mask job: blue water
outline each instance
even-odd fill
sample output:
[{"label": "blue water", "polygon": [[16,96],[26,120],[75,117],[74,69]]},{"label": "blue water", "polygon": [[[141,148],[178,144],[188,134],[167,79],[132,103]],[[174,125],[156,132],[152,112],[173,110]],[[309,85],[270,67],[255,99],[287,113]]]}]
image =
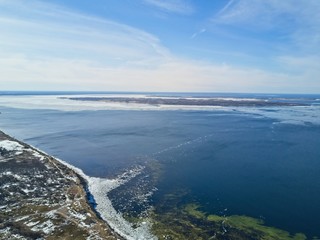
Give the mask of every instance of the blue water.
[{"label": "blue water", "polygon": [[[159,187],[160,191],[155,195],[160,199],[170,188],[178,190],[178,188],[189,190],[188,198],[193,199],[203,205],[202,209],[210,213],[231,215],[232,214],[246,215],[265,220],[266,224],[279,227],[292,232],[304,232],[310,235],[319,235],[320,191],[320,180],[319,176],[320,164],[319,142],[320,128],[291,126],[274,127],[271,120],[255,120],[232,116],[231,120],[224,117],[211,116],[211,123],[214,125],[198,124],[197,128],[205,128],[214,133],[212,137],[200,141],[183,149],[172,151],[161,159],[169,159],[168,167],[165,176],[166,181]],[[206,120],[209,116],[203,116]]]},{"label": "blue water", "polygon": [[[166,167],[162,179],[157,185],[158,190],[153,197],[155,205],[166,193],[187,188],[187,198],[201,204],[204,211],[214,214],[238,214],[264,219],[267,225],[278,227],[293,233],[302,232],[310,236],[320,236],[320,126],[315,124],[300,125],[288,124],[278,124],[279,120],[233,111],[120,111],[113,110],[72,112],[52,110],[31,110],[0,107],[0,129],[80,168],[89,176],[111,177],[136,164],[141,164],[147,159],[159,161]],[[301,95],[290,96],[292,101],[316,102],[319,96]],[[243,98],[260,96],[254,95],[242,95]],[[287,94],[275,97],[288,98]],[[231,93],[228,97],[235,97]]]}]

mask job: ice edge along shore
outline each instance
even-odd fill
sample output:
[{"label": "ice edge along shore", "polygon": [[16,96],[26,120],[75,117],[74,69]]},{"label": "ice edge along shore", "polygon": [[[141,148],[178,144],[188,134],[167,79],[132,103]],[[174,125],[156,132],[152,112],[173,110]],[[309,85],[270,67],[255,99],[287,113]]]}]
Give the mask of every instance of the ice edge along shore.
[{"label": "ice edge along shore", "polygon": [[136,176],[140,174],[143,169],[143,166],[138,166],[123,173],[116,178],[112,179],[93,177],[86,175],[81,169],[74,166],[70,164],[65,161],[50,155],[43,151],[31,145],[16,139],[6,134],[5,134],[15,142],[18,144],[12,144],[11,140],[11,146],[6,146],[9,148],[15,145],[24,145],[37,152],[51,157],[68,168],[74,171],[84,185],[83,186],[93,196],[95,200],[96,206],[94,210],[111,228],[114,232],[118,234],[122,237],[129,240],[147,240],[158,239],[150,231],[151,222],[146,221],[142,222],[141,225],[135,228],[127,221],[123,218],[122,214],[117,212],[113,206],[111,201],[107,195],[110,191],[126,183]]}]

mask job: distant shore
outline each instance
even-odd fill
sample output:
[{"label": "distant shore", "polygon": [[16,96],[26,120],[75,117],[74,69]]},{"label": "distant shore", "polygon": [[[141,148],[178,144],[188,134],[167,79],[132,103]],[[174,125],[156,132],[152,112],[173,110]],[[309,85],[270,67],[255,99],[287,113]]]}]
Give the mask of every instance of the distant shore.
[{"label": "distant shore", "polygon": [[123,239],[110,228],[106,222],[102,220],[89,201],[90,194],[87,189],[86,182],[78,173],[53,157],[49,156],[27,144],[15,139],[0,131],[0,207],[1,211],[0,216],[0,239],[7,239],[15,238],[30,239],[40,238],[51,239],[55,239],[59,238],[68,239],[86,239],[90,238],[99,239]]},{"label": "distant shore", "polygon": [[244,99],[238,98],[234,99],[222,98],[184,98],[160,97],[61,97],[62,99],[66,99],[80,101],[92,101],[103,102],[135,104],[161,105],[184,106],[209,106],[216,107],[220,106],[225,107],[269,107],[292,106],[307,106],[306,104],[295,102],[291,102],[279,100],[273,100],[271,101],[263,99]]}]

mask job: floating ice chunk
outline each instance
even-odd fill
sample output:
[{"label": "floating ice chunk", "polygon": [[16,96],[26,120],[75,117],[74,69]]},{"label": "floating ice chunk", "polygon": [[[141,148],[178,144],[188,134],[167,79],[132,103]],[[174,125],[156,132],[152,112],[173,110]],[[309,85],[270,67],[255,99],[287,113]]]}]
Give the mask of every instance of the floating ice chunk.
[{"label": "floating ice chunk", "polygon": [[121,175],[115,179],[105,179],[93,177],[87,177],[88,184],[90,192],[94,195],[97,205],[97,210],[100,214],[103,219],[110,225],[112,229],[120,235],[130,240],[147,240],[157,239],[150,231],[150,222],[144,221],[139,227],[135,228],[127,221],[123,218],[122,214],[118,213],[114,208],[110,200],[107,195],[110,191],[122,185],[129,181],[136,176],[140,174],[143,168],[139,167],[131,170]]},{"label": "floating ice chunk", "polygon": [[[135,228],[132,224],[127,221],[123,218],[122,214],[117,212],[113,206],[111,201],[107,195],[110,191],[126,183],[141,173],[144,167],[140,166],[127,171],[114,179],[110,179],[93,177],[88,176],[80,169],[60,159],[54,158],[59,162],[76,172],[79,176],[86,180],[88,185],[89,190],[96,200],[97,206],[96,210],[100,213],[101,217],[106,221],[113,230],[126,239],[131,240],[155,240],[158,238],[152,234],[150,230],[152,224],[145,219],[145,223]],[[38,149],[36,150],[42,154],[46,154],[46,153]]]}]

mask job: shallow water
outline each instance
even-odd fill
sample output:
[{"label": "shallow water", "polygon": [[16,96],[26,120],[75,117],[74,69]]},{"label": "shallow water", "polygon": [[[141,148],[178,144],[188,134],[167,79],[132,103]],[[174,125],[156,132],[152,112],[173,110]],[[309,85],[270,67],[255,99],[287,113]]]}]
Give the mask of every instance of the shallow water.
[{"label": "shallow water", "polygon": [[[207,214],[229,215],[244,215],[263,219],[267,225],[278,227],[293,233],[302,232],[310,236],[320,236],[319,218],[320,214],[320,174],[320,125],[310,122],[318,112],[304,108],[303,113],[286,114],[297,111],[293,108],[288,109],[266,109],[198,111],[177,110],[173,111],[130,111],[126,110],[72,111],[65,111],[41,109],[27,109],[0,107],[1,115],[0,128],[10,134],[33,145],[82,169],[89,176],[112,177],[135,165],[159,162],[162,168],[161,175],[146,191],[154,187],[159,188],[149,200],[156,208],[166,195],[184,191],[181,203],[198,203]],[[119,211],[124,206],[116,202]],[[260,112],[272,113],[268,117]],[[281,116],[276,119],[274,112]]]}]

